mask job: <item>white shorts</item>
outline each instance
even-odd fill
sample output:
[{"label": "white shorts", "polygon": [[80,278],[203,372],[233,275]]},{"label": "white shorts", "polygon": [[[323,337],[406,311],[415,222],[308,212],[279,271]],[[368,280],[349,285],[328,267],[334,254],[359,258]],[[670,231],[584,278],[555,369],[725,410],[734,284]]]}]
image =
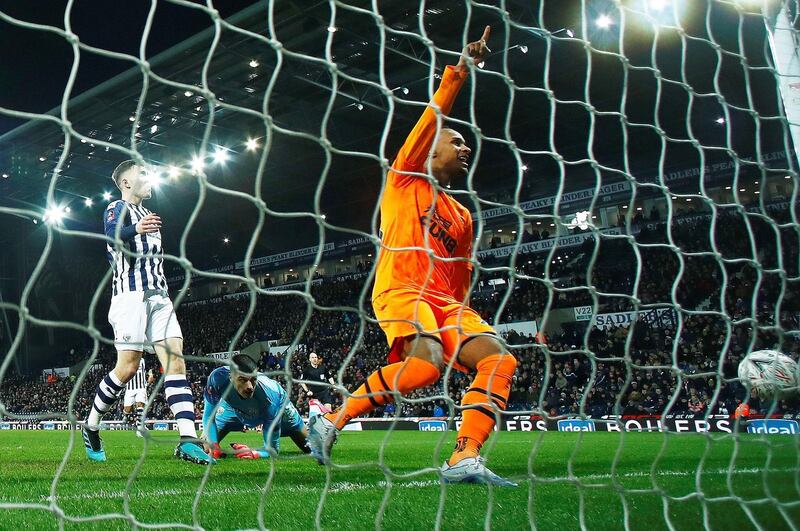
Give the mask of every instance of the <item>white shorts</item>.
[{"label": "white shorts", "polygon": [[128,407],[132,406],[136,403],[140,403],[145,404],[147,401],[147,396],[145,388],[134,390],[129,390],[126,388],[124,395],[123,407]]},{"label": "white shorts", "polygon": [[114,330],[115,346],[118,351],[129,350],[154,353],[152,343],[174,337],[182,338],[182,332],[175,313],[171,299],[162,292],[145,292],[140,291],[120,293],[112,298],[108,318]]}]

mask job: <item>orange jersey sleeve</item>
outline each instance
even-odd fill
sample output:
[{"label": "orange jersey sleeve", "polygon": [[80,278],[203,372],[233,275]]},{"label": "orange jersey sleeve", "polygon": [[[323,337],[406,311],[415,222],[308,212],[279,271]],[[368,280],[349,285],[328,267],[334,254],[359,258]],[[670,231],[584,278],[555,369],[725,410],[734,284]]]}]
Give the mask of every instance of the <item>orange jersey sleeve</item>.
[{"label": "orange jersey sleeve", "polygon": [[[433,107],[428,106],[406,140],[389,172],[381,201],[381,234],[382,248],[378,259],[373,298],[386,291],[397,288],[409,288],[451,299],[464,296],[471,276],[472,225],[470,211],[444,191],[433,186],[427,179],[404,172],[423,173],[437,130],[437,115]],[[433,100],[443,114],[449,113],[467,74],[448,66]]]},{"label": "orange jersey sleeve", "polygon": [[[393,171],[389,175],[389,180],[400,181],[417,178],[411,175],[405,175],[396,172],[407,171],[421,173],[427,160],[437,133],[437,113],[433,106],[429,105],[425,110],[401,148],[392,166]],[[455,100],[468,74],[457,70],[452,66],[447,66],[445,70],[439,87],[433,97],[432,104],[436,105],[443,116],[449,115]]]}]

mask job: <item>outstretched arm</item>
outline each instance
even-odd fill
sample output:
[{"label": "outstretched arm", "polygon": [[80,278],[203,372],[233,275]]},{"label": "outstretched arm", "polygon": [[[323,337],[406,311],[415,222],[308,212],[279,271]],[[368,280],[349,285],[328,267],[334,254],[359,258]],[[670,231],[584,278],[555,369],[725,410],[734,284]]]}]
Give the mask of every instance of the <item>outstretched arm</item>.
[{"label": "outstretched arm", "polygon": [[480,40],[470,43],[463,49],[461,58],[456,66],[447,66],[442,76],[442,81],[432,100],[407,138],[398,155],[394,165],[395,169],[416,171],[426,162],[437,131],[437,120],[434,106],[438,107],[442,115],[448,115],[469,71],[468,61],[472,61],[476,65],[481,62],[489,51],[486,45],[490,32],[490,25],[486,27]]}]

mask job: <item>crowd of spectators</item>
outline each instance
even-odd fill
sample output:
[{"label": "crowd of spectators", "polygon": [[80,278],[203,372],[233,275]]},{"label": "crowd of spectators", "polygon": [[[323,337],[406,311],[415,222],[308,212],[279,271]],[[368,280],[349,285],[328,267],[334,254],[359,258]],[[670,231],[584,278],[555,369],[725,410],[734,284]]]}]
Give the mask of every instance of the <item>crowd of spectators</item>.
[{"label": "crowd of spectators", "polygon": [[[554,334],[535,337],[511,332],[503,337],[519,361],[509,401],[509,410],[543,412],[552,416],[582,413],[597,417],[612,414],[730,414],[747,395],[736,379],[736,365],[748,351],[773,347],[796,358],[799,344],[798,237],[792,230],[775,230],[776,224],[722,212],[724,222],[711,225],[704,218],[675,224],[668,233],[663,224],[642,224],[636,235],[585,242],[582,246],[527,256],[484,260],[471,299],[472,306],[491,324],[541,320],[545,312],[585,305],[596,306],[596,314],[642,310],[637,322],[598,327],[589,322],[565,323]],[[185,337],[185,353],[203,359],[188,362],[190,381],[200,417],[205,378],[219,363],[207,354],[239,349],[260,341],[276,340],[282,347],[273,353],[263,348],[259,357],[260,368],[286,385],[301,411],[306,412],[306,398],[286,377],[298,378],[311,351],[318,353],[341,387],[352,392],[372,371],[385,363],[388,345],[372,314],[366,277],[345,279],[327,278],[311,288],[310,295],[278,291],[256,296],[253,307],[249,296],[190,302],[177,310]],[[74,376],[49,382],[7,374],[0,387],[0,400],[7,410],[21,416],[47,412],[64,414],[78,381]],[[410,396],[430,400],[386,406],[373,414],[408,416],[447,415],[452,404],[458,402],[469,384],[469,377],[453,370],[447,378]],[[103,350],[90,367],[75,394],[73,410],[78,418],[86,417],[99,379],[113,367],[113,352]],[[149,412],[150,418],[170,418],[169,410],[160,391]],[[91,353],[84,347],[76,347],[67,355],[70,362],[79,362]],[[797,404],[784,401],[772,405],[774,412],[797,412]],[[768,407],[751,400],[751,408]],[[151,356],[147,365],[155,368],[156,360]],[[119,410],[106,418],[120,418]]]}]

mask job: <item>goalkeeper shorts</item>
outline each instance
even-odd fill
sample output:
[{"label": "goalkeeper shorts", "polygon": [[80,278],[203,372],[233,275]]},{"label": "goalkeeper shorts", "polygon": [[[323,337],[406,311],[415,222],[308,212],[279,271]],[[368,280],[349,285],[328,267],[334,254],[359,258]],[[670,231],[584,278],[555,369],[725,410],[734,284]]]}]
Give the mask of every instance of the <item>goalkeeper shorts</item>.
[{"label": "goalkeeper shorts", "polygon": [[442,297],[409,289],[392,289],[379,294],[373,301],[373,309],[381,327],[385,333],[390,347],[388,362],[394,363],[402,360],[404,341],[399,340],[407,338],[412,339],[417,336],[431,337],[442,344],[445,363],[452,363],[454,368],[463,372],[468,372],[467,368],[458,363],[457,356],[463,344],[475,337],[488,334],[496,334],[495,330],[481,318],[476,311],[453,298]]}]

